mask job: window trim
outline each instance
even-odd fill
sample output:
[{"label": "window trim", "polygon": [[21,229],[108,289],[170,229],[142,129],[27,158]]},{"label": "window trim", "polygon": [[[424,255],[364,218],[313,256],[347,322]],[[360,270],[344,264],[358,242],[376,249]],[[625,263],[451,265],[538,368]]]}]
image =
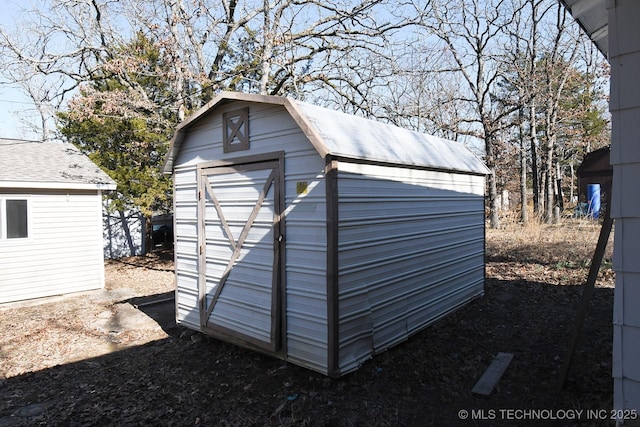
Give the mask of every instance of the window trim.
[{"label": "window trim", "polygon": [[226,153],[249,150],[250,148],[249,123],[249,107],[244,108],[231,111],[223,112],[222,116],[223,138],[223,152]]},{"label": "window trim", "polygon": [[[31,221],[32,217],[31,198],[26,195],[22,195],[0,194],[0,242],[15,242],[26,241],[32,238],[32,225]],[[8,200],[21,200],[26,201],[27,229],[26,231],[27,237],[15,237],[11,238],[7,237],[7,212],[6,201]]]}]

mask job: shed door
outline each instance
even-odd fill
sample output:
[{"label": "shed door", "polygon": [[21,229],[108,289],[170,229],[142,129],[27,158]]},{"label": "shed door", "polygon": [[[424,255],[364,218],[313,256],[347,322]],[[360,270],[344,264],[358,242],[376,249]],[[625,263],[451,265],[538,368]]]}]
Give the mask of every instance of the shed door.
[{"label": "shed door", "polygon": [[199,194],[200,252],[199,287],[201,322],[203,329],[274,351],[279,348],[280,302],[279,294],[280,270],[282,263],[280,245],[283,240],[280,221],[282,211],[281,168],[279,161],[265,162],[200,168]]}]

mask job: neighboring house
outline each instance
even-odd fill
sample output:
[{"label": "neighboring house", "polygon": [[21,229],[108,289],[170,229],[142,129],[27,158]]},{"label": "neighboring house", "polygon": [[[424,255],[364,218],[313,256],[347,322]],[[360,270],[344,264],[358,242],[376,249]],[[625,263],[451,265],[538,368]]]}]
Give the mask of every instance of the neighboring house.
[{"label": "neighboring house", "polygon": [[610,163],[610,146],[606,146],[588,153],[585,155],[583,160],[577,170],[579,195],[580,206],[588,206],[592,204],[596,205],[591,199],[592,195],[591,190],[594,185],[598,188],[597,195],[600,199],[597,203],[603,210],[609,205],[612,186],[613,169]]},{"label": "neighboring house", "polygon": [[169,214],[159,214],[153,215],[150,221],[150,229],[146,229],[146,219],[140,211],[136,210],[123,211],[117,210],[113,211],[108,208],[109,200],[105,200],[103,233],[104,241],[104,258],[113,259],[143,255],[150,251],[171,249],[173,245],[173,216]]},{"label": "neighboring house", "polygon": [[131,210],[125,211],[108,209],[110,200],[104,200],[104,227],[103,231],[104,243],[104,257],[110,259],[116,259],[126,257],[143,255],[149,252],[157,250],[170,250],[173,246],[173,216],[169,214],[156,214],[151,217],[149,225],[143,214],[138,210]]},{"label": "neighboring house", "polygon": [[38,142],[9,139],[0,139],[0,303],[22,300],[101,288],[104,284],[102,190],[115,190],[116,183],[71,144]]},{"label": "neighboring house", "polygon": [[177,322],[207,334],[281,357],[289,361],[334,377],[357,369],[366,359],[396,344],[479,295],[484,291],[484,192],[487,167],[461,144],[282,97],[227,93],[222,93],[177,128],[164,168],[174,176],[174,202]]},{"label": "neighboring house", "polygon": [[638,187],[640,180],[640,144],[637,139],[640,131],[640,40],[640,0],[561,0],[608,59],[611,67],[610,108],[612,119],[612,138],[610,156],[613,169],[613,184],[611,204],[611,215],[615,220],[614,268],[616,275],[613,321],[613,348],[614,410],[611,415],[622,425],[640,425],[638,414],[640,410],[640,316],[640,206]]},{"label": "neighboring house", "polygon": [[105,200],[103,213],[104,217],[103,222],[104,258],[113,259],[141,255],[145,254],[145,216],[138,210],[113,210],[109,208],[110,200]]}]

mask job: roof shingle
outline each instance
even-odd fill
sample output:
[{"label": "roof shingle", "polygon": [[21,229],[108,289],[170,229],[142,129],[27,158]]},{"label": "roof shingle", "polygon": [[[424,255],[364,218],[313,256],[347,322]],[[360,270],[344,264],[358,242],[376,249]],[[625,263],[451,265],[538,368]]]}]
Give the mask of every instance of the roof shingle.
[{"label": "roof shingle", "polygon": [[42,142],[0,138],[0,187],[26,187],[49,188],[91,188],[111,190],[116,189],[116,183],[104,172],[74,146],[68,143]]}]

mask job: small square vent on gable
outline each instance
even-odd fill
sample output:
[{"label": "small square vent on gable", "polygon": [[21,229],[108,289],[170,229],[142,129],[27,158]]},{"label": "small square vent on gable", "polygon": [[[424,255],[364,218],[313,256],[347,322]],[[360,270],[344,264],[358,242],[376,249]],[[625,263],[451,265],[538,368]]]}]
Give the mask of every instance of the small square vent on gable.
[{"label": "small square vent on gable", "polygon": [[223,148],[225,153],[245,150],[249,150],[249,108],[244,108],[242,109],[223,113]]}]

